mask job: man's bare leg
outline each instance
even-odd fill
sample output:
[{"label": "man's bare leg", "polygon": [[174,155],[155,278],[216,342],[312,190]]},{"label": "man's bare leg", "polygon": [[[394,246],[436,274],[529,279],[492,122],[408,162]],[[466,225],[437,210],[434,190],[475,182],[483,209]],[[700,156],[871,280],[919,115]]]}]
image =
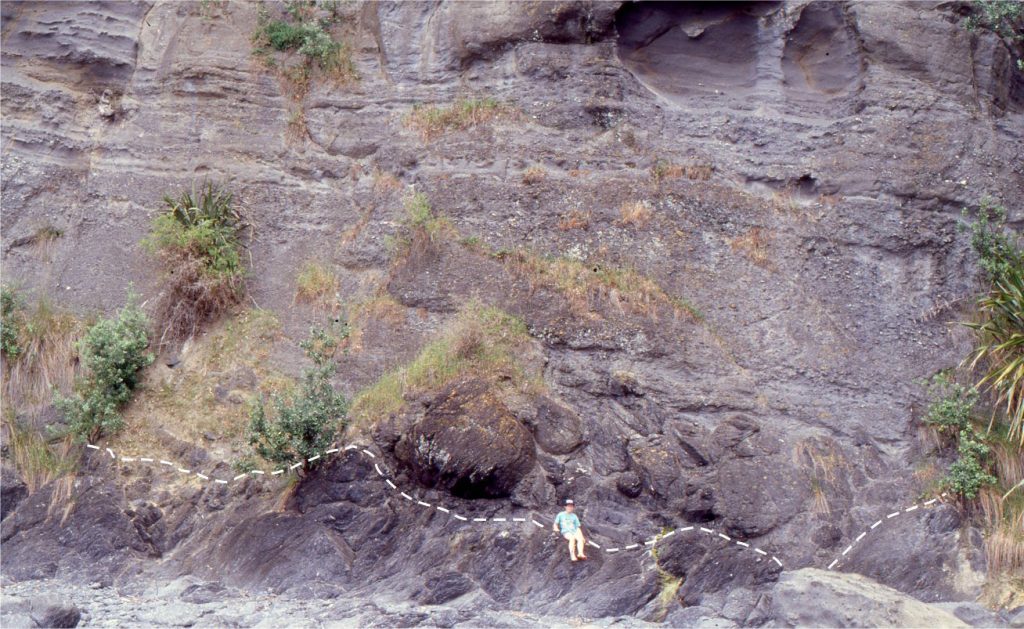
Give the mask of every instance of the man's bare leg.
[{"label": "man's bare leg", "polygon": [[574,536],[578,549],[577,554],[578,558],[582,559],[586,559],[585,550],[585,540],[583,536],[581,531],[577,530]]},{"label": "man's bare leg", "polygon": [[577,558],[575,550],[575,536],[570,536],[568,540],[569,550],[571,561],[577,561]]}]

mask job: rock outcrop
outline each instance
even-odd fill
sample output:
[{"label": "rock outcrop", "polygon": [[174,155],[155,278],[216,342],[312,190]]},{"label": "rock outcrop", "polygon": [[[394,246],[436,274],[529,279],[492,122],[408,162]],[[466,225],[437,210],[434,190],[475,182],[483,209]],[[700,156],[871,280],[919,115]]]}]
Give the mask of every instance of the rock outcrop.
[{"label": "rock outcrop", "polygon": [[[391,492],[365,459],[345,453],[292,487],[269,475],[222,487],[84,454],[76,481],[29,491],[2,468],[3,579],[48,579],[54,589],[99,583],[95,597],[124,623],[163,623],[163,610],[181,604],[180,622],[287,624],[266,600],[219,615],[210,606],[241,591],[275,591],[297,615],[332,597],[355,624],[455,626],[560,622],[569,616],[678,624],[850,624],[947,623],[952,617],[884,587],[929,601],[974,600],[985,564],[980,538],[949,504],[905,513],[840,555],[862,531],[927,488],[912,472],[937,453],[919,434],[920,380],[966,356],[967,341],[948,332],[959,304],[977,292],[974,259],[959,228],[962,209],[988,194],[1013,205],[1024,185],[1024,79],[992,33],[966,31],[960,3],[677,3],[561,1],[340,3],[337,35],[345,39],[360,80],[343,84],[315,71],[303,94],[251,55],[260,7],[242,2],[6,2],[2,3],[2,258],[4,279],[86,314],[120,307],[129,282],[152,304],[162,271],[140,244],[163,197],[206,177],[227,183],[253,228],[245,237],[251,302],[280,316],[283,333],[266,338],[265,359],[298,373],[296,341],[328,315],[295,300],[295,277],[308,259],[331,266],[345,304],[386,302],[389,314],[371,317],[339,358],[338,387],[353,394],[412,359],[468,300],[478,300],[522,318],[534,341],[537,388],[497,395],[490,380],[467,378],[419,395],[358,439],[417,499],[483,519],[510,512],[537,518],[544,526],[463,525]],[[232,478],[240,444],[219,434],[193,445],[171,421],[149,443],[195,472]],[[477,96],[501,102],[503,115],[427,138],[407,120],[415,105],[447,106]],[[564,561],[564,542],[546,527],[566,496],[577,500],[588,537],[603,547],[638,545],[635,553],[598,554],[580,566]],[[408,222],[402,199],[415,189],[451,225],[448,235],[403,257],[395,251]],[[191,601],[172,591],[153,596],[149,616],[123,610],[114,586],[167,583],[185,575],[214,585]],[[234,405],[233,387],[256,388],[255,377],[222,375],[203,403]],[[683,526],[705,526],[730,538],[676,538],[639,548],[659,532]],[[544,261],[564,263],[584,290],[536,270]],[[685,580],[666,606],[659,598],[662,572]],[[799,568],[826,566],[839,555],[840,568],[884,583]],[[787,567],[735,545],[737,541],[766,549]],[[185,352],[171,362],[178,371],[193,369]]]}]

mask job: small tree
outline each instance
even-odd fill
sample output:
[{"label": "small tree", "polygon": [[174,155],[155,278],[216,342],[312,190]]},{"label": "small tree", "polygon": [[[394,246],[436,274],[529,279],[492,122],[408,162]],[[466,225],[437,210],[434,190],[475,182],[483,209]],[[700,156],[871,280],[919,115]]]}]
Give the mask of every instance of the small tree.
[{"label": "small tree", "polygon": [[995,484],[998,480],[987,471],[985,463],[990,453],[990,448],[979,439],[972,429],[966,429],[961,431],[959,439],[958,451],[959,457],[950,467],[946,476],[943,480],[943,486],[968,500],[976,498],[981,488],[985,485]]},{"label": "small tree", "polygon": [[95,441],[102,435],[117,432],[124,425],[119,410],[129,401],[138,382],[140,371],[153,362],[154,356],[146,351],[149,345],[147,317],[135,302],[135,295],[129,294],[127,303],[114,318],[101,320],[90,328],[77,345],[86,374],[76,381],[74,395],[66,398],[57,393],[54,404],[69,422],[68,430],[79,440]]},{"label": "small tree", "polygon": [[265,460],[280,464],[302,460],[304,473],[310,469],[309,458],[328,449],[338,428],[345,426],[348,407],[348,401],[332,387],[330,380],[337,368],[332,358],[340,338],[331,335],[322,329],[313,329],[308,340],[300,343],[306,354],[313,362],[313,366],[304,372],[300,391],[286,396],[273,395],[274,417],[268,417],[266,405],[262,399],[251,410],[249,441],[257,454]]}]

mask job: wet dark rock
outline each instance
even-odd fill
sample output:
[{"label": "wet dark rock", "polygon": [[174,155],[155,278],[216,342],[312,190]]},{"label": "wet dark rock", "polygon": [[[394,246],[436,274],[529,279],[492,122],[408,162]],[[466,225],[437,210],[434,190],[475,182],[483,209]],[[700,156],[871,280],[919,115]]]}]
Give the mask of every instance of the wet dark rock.
[{"label": "wet dark rock", "polygon": [[81,612],[73,602],[61,599],[55,596],[44,596],[35,598],[30,601],[28,614],[38,627],[49,627],[61,629],[76,627],[81,619]]},{"label": "wet dark rock", "polygon": [[643,489],[642,481],[639,475],[634,472],[625,472],[618,475],[616,479],[616,488],[624,495],[631,498],[636,498],[642,493]]},{"label": "wet dark rock", "polygon": [[431,487],[437,486],[464,497],[494,497],[507,496],[534,466],[536,456],[534,440],[527,429],[506,407],[487,382],[480,380],[467,380],[450,385],[433,399],[421,418],[414,420],[394,446],[395,457],[409,465],[418,483]]},{"label": "wet dark rock", "polygon": [[28,489],[25,483],[21,479],[14,468],[6,464],[0,465],[0,520],[5,519],[12,513],[17,506],[28,494]]},{"label": "wet dark rock", "polygon": [[416,599],[420,604],[429,605],[436,605],[446,603],[470,592],[476,587],[472,580],[458,572],[451,571],[428,578],[424,584],[423,591]]},{"label": "wet dark rock", "polygon": [[539,402],[536,417],[534,421],[534,436],[539,447],[549,453],[561,455],[568,454],[583,444],[583,431],[581,419],[574,410],[563,404],[545,397]]}]

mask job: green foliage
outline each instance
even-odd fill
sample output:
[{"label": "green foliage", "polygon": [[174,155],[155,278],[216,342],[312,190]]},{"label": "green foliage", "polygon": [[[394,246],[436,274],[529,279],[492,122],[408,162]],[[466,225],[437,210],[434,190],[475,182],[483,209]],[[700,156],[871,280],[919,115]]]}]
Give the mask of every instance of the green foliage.
[{"label": "green foliage", "polygon": [[12,289],[6,286],[0,286],[0,337],[0,351],[6,357],[11,360],[17,359],[22,350],[19,343],[20,330],[24,321],[22,311],[23,305],[20,295]]},{"label": "green foliage", "polygon": [[[966,225],[971,234],[971,244],[979,259],[979,264],[986,273],[989,280],[996,282],[1012,269],[1024,267],[1024,251],[1020,246],[1020,235],[1006,228],[1007,209],[986,196],[980,202],[974,221]],[[965,208],[963,212],[965,219],[971,215]]]},{"label": "green foliage", "polygon": [[267,48],[280,52],[294,51],[302,56],[305,71],[314,65],[326,72],[354,78],[355,72],[347,45],[343,42],[335,40],[329,32],[332,22],[339,18],[337,5],[325,5],[326,17],[316,18],[318,11],[315,3],[293,2],[286,6],[286,19],[270,19],[266,13],[261,13],[258,28],[252,39],[256,47],[253,53],[269,59]]},{"label": "green foliage", "polygon": [[151,250],[163,252],[174,256],[190,258],[201,262],[201,273],[210,277],[237,278],[242,275],[241,248],[238,236],[244,225],[241,215],[233,206],[233,195],[213,182],[206,181],[202,184],[199,190],[184,191],[176,198],[164,196],[165,211],[155,219],[153,228],[145,243]]},{"label": "green foliage", "polygon": [[525,384],[528,378],[518,363],[518,353],[529,338],[527,327],[522,320],[496,308],[483,306],[475,301],[464,306],[455,320],[442,335],[425,346],[412,362],[394,371],[385,374],[375,383],[359,393],[354,402],[351,415],[355,421],[370,423],[400,409],[407,395],[437,389],[457,378],[470,373],[482,377],[517,385]]},{"label": "green foliage", "polygon": [[968,358],[971,369],[983,364],[983,374],[976,386],[994,392],[999,403],[1004,405],[1011,439],[1016,439],[1020,447],[1024,447],[1024,270],[1019,263],[1001,272],[989,292],[978,301],[978,307],[981,318],[980,322],[964,324],[976,331],[977,346]]},{"label": "green foliage", "polygon": [[951,466],[943,482],[944,487],[968,500],[976,498],[981,488],[985,485],[995,484],[998,479],[987,471],[985,464],[992,449],[980,440],[979,436],[970,429],[960,431],[958,451],[959,457]]},{"label": "green foliage", "polygon": [[230,307],[239,302],[244,293],[244,270],[240,234],[245,226],[243,218],[233,204],[233,195],[214,183],[207,181],[198,190],[184,191],[177,198],[164,196],[165,210],[154,221],[152,230],[143,243],[153,254],[158,256],[169,271],[164,278],[168,284],[157,305],[156,312],[161,344],[190,337],[205,324],[214,320]]},{"label": "green foliage", "polygon": [[1018,0],[977,0],[970,5],[975,12],[964,20],[964,25],[970,32],[979,29],[986,29],[997,35],[1010,52],[1016,59],[1017,69],[1024,71],[1024,4]]},{"label": "green foliage", "polygon": [[[259,456],[268,461],[284,464],[302,460],[304,470],[310,469],[308,458],[321,453],[329,447],[335,434],[347,424],[348,403],[342,394],[335,391],[330,381],[336,370],[333,355],[340,338],[321,329],[313,329],[309,339],[300,344],[314,365],[305,371],[300,391],[284,396],[273,395],[274,417],[268,417],[266,405],[262,400],[253,406],[250,417],[249,442]],[[347,327],[340,336],[347,335]]]},{"label": "green foliage", "polygon": [[130,294],[126,305],[114,318],[101,320],[91,327],[78,344],[79,356],[87,374],[76,382],[74,394],[69,397],[55,396],[55,405],[68,421],[69,431],[79,440],[96,441],[101,435],[117,432],[124,425],[119,411],[130,399],[139,379],[140,371],[153,362],[154,358],[147,350],[149,343],[146,316],[135,302],[134,296]]},{"label": "green foliage", "polygon": [[978,393],[975,389],[966,387],[952,380],[948,373],[942,372],[933,377],[928,387],[932,401],[929,406],[925,418],[925,422],[936,427],[940,430],[956,436],[962,431],[970,427],[973,410],[978,400]]}]

